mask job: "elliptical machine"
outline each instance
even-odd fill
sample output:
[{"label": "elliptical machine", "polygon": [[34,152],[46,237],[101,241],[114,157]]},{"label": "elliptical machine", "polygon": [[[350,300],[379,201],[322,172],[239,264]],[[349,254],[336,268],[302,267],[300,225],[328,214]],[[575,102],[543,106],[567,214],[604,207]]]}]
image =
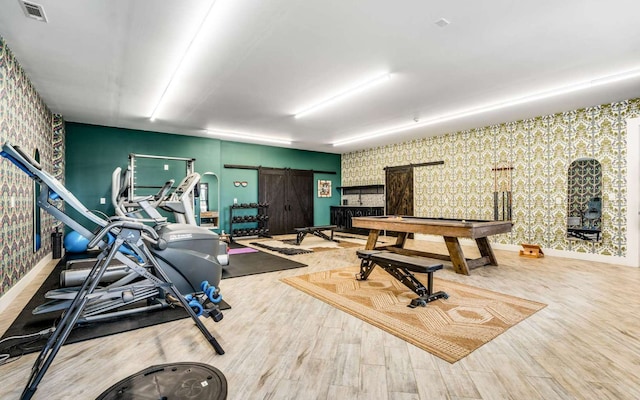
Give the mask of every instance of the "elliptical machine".
[{"label": "elliptical machine", "polygon": [[[198,316],[202,315],[211,316],[216,320],[222,319],[222,315],[217,307],[211,307],[210,303],[217,304],[222,300],[216,289],[221,277],[221,260],[228,259],[226,243],[220,242],[218,235],[206,229],[186,224],[170,223],[155,209],[171,188],[174,181],[167,181],[158,194],[138,199],[137,204],[149,215],[145,219],[138,209],[128,215],[121,212],[116,219],[134,222],[151,223],[160,240],[161,246],[148,246],[150,250],[169,278],[184,295],[201,291],[207,293],[209,298],[198,301],[191,299],[190,304]],[[119,264],[110,263],[102,277],[109,277],[110,284],[97,290],[88,306],[80,316],[78,322],[92,322],[159,308],[165,308],[176,302],[175,299],[167,299],[162,291],[159,296],[156,287],[148,272],[144,273],[140,267],[149,267],[149,263],[139,263],[143,258],[132,249],[125,245],[118,250],[129,256],[129,263]],[[35,308],[32,314],[43,314],[66,309],[76,295],[77,288],[68,286],[81,284],[90,273],[90,269],[71,269],[60,273],[60,289],[51,290],[44,294],[49,301]],[[120,311],[121,307],[147,299],[149,305]],[[107,239],[113,240],[112,233]],[[100,284],[106,281],[102,278]]]},{"label": "elliptical machine", "polygon": [[197,225],[193,208],[193,200],[191,195],[196,189],[201,177],[199,173],[193,172],[185,177],[167,199],[160,203],[160,208],[166,211],[172,212],[177,223],[186,223],[192,225]]},{"label": "elliptical machine", "polygon": [[[39,164],[17,147],[6,142],[2,147],[0,155],[8,159],[40,185],[40,191],[36,201],[40,208],[90,240],[89,247],[98,247],[101,251],[95,264],[80,287],[67,290],[54,300],[64,311],[61,319],[35,362],[28,382],[21,396],[22,399],[30,399],[60,348],[65,342],[74,326],[80,321],[92,321],[130,314],[143,310],[163,308],[173,303],[183,307],[218,354],[224,354],[224,350],[198,318],[199,314],[209,316],[217,322],[223,318],[217,304],[222,300],[217,287],[221,278],[222,268],[218,262],[215,254],[197,251],[204,249],[219,249],[217,235],[207,229],[180,224],[165,225],[159,220],[157,230],[138,220],[122,217],[106,220],[89,210],[56,179],[43,170]],[[115,259],[132,270],[127,276],[103,288],[98,287],[102,276]],[[67,214],[59,200],[76,210],[80,215],[99,229],[95,234],[81,223]],[[147,300],[147,306],[128,310],[117,310],[122,306],[133,304],[141,300]],[[196,248],[184,248],[186,238],[195,243]]]},{"label": "elliptical machine", "polygon": [[[125,196],[129,189],[130,175],[128,168],[123,175],[121,168],[117,167],[112,174],[112,194],[111,199],[117,216],[153,224],[160,237],[164,239],[170,238],[171,248],[162,254],[156,254],[160,260],[170,257],[174,265],[178,264],[200,268],[199,260],[192,262],[180,258],[189,253],[182,251],[174,251],[179,249],[194,251],[200,253],[214,255],[221,267],[229,265],[228,244],[219,239],[219,235],[207,229],[198,227],[195,223],[195,218],[191,217],[192,223],[170,223],[156,210],[160,208],[173,212],[176,218],[181,214],[189,213],[192,209],[187,206],[191,199],[186,195],[199,180],[199,174],[195,173],[187,175],[181,182],[173,193],[169,194],[173,186],[174,180],[170,180],[165,183],[156,194],[137,198],[132,201]],[[81,284],[89,273],[89,269],[79,269],[75,268],[61,271],[59,280],[61,288],[73,287]],[[126,276],[132,271],[125,265],[111,265],[106,270],[101,283],[114,282]],[[40,306],[33,310],[33,314],[40,314],[64,308],[59,302],[51,301]],[[46,292],[45,297],[51,299],[62,299],[69,298],[68,290],[63,289]],[[199,276],[197,270],[192,271],[190,267],[185,267],[190,270],[186,272],[187,276]],[[190,219],[183,215],[181,220],[185,221]]]},{"label": "elliptical machine", "polygon": [[[192,225],[197,226],[192,203],[192,194],[195,190],[200,180],[200,173],[194,172],[185,176],[172,193],[169,192],[174,182],[173,180],[167,182],[171,182],[170,187],[165,185],[149,204],[154,208],[160,208],[173,214],[176,223],[186,223]],[[122,167],[116,167],[112,174],[112,194],[111,199],[117,215],[126,216],[139,212],[141,208],[140,199],[148,199],[148,197],[133,198],[127,198],[131,187],[131,171],[128,167],[123,173]]]},{"label": "elliptical machine", "polygon": [[[159,208],[172,213],[177,224],[187,224],[198,228],[193,209],[191,195],[200,180],[200,174],[195,172],[187,175],[178,185],[174,191],[170,193],[174,180],[167,181],[156,195],[131,199],[127,198],[131,182],[131,173],[128,168],[124,172],[118,167],[112,172],[112,194],[111,199],[116,215],[133,218],[144,221],[167,221],[157,210]],[[229,264],[228,248],[225,242],[219,240],[219,236],[212,232],[218,239],[218,250],[197,250],[207,252],[214,251],[220,265],[225,266]]]}]

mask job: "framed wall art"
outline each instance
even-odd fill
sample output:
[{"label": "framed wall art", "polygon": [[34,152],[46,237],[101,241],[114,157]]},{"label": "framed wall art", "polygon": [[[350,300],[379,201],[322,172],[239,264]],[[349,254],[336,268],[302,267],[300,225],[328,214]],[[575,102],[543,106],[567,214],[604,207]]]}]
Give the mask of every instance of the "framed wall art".
[{"label": "framed wall art", "polygon": [[330,197],[332,196],[331,189],[331,181],[329,180],[318,180],[318,197]]}]

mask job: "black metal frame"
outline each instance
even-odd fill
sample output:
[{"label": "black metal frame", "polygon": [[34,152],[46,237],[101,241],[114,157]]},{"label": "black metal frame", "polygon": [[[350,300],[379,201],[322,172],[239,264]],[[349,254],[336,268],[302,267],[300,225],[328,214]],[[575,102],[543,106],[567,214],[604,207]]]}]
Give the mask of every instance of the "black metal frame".
[{"label": "black metal frame", "polygon": [[[327,226],[319,226],[300,228],[294,228],[297,232],[296,245],[300,245],[306,235],[306,234],[310,233],[328,241],[333,241],[338,242],[333,238],[334,234],[334,230],[338,227],[335,225],[331,225]],[[331,235],[329,236],[322,231],[331,230]]]},{"label": "black metal frame", "polygon": [[[361,260],[360,271],[356,276],[356,280],[366,280],[377,265],[398,280],[420,297],[412,300],[408,306],[412,308],[419,306],[424,306],[428,303],[442,298],[446,299],[450,296],[443,291],[439,291],[433,294],[433,273],[438,270],[443,268],[443,264],[436,264],[426,267],[421,264],[414,264],[406,261],[402,261],[389,257],[390,252],[386,251],[374,251],[360,250],[356,253]],[[416,277],[411,271],[427,274],[428,281],[426,288]]]}]

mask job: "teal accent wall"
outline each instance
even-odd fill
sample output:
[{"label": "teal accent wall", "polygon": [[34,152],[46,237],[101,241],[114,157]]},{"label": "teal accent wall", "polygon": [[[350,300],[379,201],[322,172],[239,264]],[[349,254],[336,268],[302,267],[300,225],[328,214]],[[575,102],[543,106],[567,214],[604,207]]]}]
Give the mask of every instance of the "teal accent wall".
[{"label": "teal accent wall", "polygon": [[[340,184],[340,155],[336,154],[306,151],[259,145],[222,141],[218,139],[187,136],[74,123],[68,122],[66,126],[66,186],[90,209],[95,209],[110,215],[115,214],[111,202],[111,176],[114,169],[119,166],[123,169],[127,167],[130,153],[176,157],[195,158],[195,170],[200,173],[213,172],[220,178],[220,230],[228,231],[229,208],[235,197],[239,203],[258,202],[258,177],[257,170],[223,168],[224,164],[335,171],[336,174],[315,174],[314,184],[319,179],[331,180],[334,188]],[[340,203],[339,194],[334,191],[332,198],[315,198],[314,209],[314,225],[330,224],[329,207]],[[158,187],[173,175],[159,168],[158,171],[146,171],[145,179],[156,179]],[[233,181],[247,181],[247,187],[235,187]],[[107,204],[100,205],[100,197],[107,198]],[[185,175],[181,169],[177,182]],[[170,172],[177,167],[170,163]]]},{"label": "teal accent wall", "polygon": [[[100,126],[67,122],[66,150],[66,186],[88,209],[101,211],[109,215],[114,215],[114,209],[111,203],[111,177],[116,166],[124,169],[128,166],[130,153],[186,158],[196,158],[195,166],[196,172],[212,172],[219,173],[220,169],[219,157],[220,141],[216,140]],[[141,160],[141,183],[155,182],[159,187],[172,177],[177,183],[185,176],[185,162],[168,161],[169,170],[165,171],[161,166],[152,171],[147,161]],[[100,198],[106,198],[106,204],[100,204]],[[158,191],[153,189],[146,189],[149,193]]]},{"label": "teal accent wall", "polygon": [[[341,179],[341,156],[336,154],[298,150],[276,147],[243,143],[222,141],[221,144],[222,164],[233,165],[258,166],[274,168],[285,168],[300,169],[329,172],[334,170],[336,174],[314,173],[314,226],[330,224],[330,206],[340,204],[340,194],[333,189],[331,198],[317,198],[317,180],[332,180],[332,188],[339,186]],[[223,168],[221,179],[221,213],[225,216],[223,226],[226,232],[229,228],[228,224],[229,208],[235,199],[240,203],[248,203],[257,201],[258,195],[258,170]],[[234,187],[234,181],[248,181],[247,187]]]}]

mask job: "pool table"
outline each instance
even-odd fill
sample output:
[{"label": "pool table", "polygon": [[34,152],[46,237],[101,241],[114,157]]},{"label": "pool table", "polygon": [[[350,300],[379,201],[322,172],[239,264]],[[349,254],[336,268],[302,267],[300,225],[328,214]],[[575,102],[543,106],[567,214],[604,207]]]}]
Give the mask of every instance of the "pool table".
[{"label": "pool table", "polygon": [[[376,216],[372,217],[352,217],[352,227],[369,229],[369,235],[365,249],[370,250],[376,248],[376,242],[381,231],[389,231],[398,233],[395,245],[378,247],[401,254],[449,260],[452,262],[454,270],[458,273],[468,275],[471,269],[486,265],[499,265],[488,240],[488,236],[510,232],[512,228],[512,221],[468,220],[428,218],[408,216]],[[403,248],[409,233],[429,234],[443,236],[448,250],[449,255],[438,254]],[[466,259],[458,240],[460,237],[474,239],[482,256],[476,259]]]}]

